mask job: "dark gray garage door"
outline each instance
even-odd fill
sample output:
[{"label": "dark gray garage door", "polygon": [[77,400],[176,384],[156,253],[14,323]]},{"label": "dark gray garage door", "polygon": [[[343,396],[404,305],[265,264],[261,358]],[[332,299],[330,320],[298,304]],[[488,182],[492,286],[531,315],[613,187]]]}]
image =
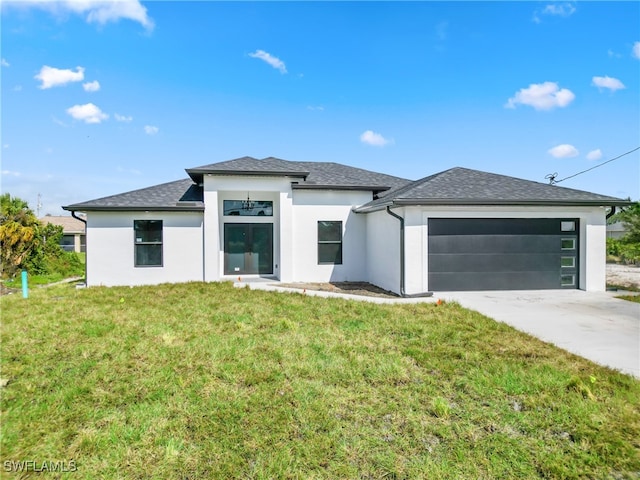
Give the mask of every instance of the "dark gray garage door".
[{"label": "dark gray garage door", "polygon": [[428,249],[429,291],[504,290],[578,288],[578,259],[579,225],[577,219],[428,219]]}]

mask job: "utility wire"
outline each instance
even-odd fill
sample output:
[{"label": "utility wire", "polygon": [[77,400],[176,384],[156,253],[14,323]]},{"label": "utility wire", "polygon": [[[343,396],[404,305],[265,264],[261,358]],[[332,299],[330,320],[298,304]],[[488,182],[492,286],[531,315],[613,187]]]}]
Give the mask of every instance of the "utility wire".
[{"label": "utility wire", "polygon": [[594,166],[590,168],[564,178],[559,180],[555,180],[558,174],[556,173],[546,175],[544,179],[548,179],[550,184],[553,185],[577,176],[587,172],[604,165],[625,156],[634,152],[640,150],[640,146],[637,147],[618,156],[608,160],[600,164]]}]

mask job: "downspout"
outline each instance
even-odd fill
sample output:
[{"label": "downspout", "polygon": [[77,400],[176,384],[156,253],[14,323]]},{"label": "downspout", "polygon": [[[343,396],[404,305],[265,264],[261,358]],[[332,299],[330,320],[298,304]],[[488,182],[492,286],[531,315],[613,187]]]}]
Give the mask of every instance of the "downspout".
[{"label": "downspout", "polygon": [[87,234],[87,221],[81,217],[77,216],[75,211],[71,211],[71,216],[76,219],[82,222],[85,226],[85,285],[89,284],[88,283],[88,267],[87,269],[88,261],[88,255],[86,254]]},{"label": "downspout", "polygon": [[387,213],[400,221],[400,296],[404,298],[410,298],[429,297],[433,296],[433,292],[426,292],[415,294],[406,294],[405,289],[405,219],[391,211],[390,205],[386,207]]},{"label": "downspout", "polygon": [[611,210],[610,211],[606,216],[605,220],[607,220],[611,217],[616,213],[616,206],[611,206]]},{"label": "downspout", "polygon": [[206,204],[205,209],[202,213],[202,246],[201,250],[202,256],[202,282],[206,282],[206,231],[205,227],[206,209]]},{"label": "downspout", "polygon": [[400,221],[400,293],[401,297],[406,297],[405,288],[405,223],[404,218],[391,211],[390,206],[387,206],[386,209],[387,213]]}]

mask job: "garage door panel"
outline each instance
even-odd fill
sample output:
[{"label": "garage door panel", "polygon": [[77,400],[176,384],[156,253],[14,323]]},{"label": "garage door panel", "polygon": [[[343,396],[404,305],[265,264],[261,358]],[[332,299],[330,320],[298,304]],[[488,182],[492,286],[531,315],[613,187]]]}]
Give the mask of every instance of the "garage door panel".
[{"label": "garage door panel", "polygon": [[472,273],[429,273],[429,284],[438,286],[436,291],[467,291],[490,290],[520,290],[543,289],[555,289],[559,288],[558,272],[492,272]]},{"label": "garage door panel", "polygon": [[428,278],[430,291],[494,290],[577,288],[579,229],[579,219],[495,219],[487,218],[457,219],[428,219]]},{"label": "garage door panel", "polygon": [[559,254],[525,254],[520,253],[516,254],[439,254],[430,256],[429,263],[429,271],[434,273],[449,272],[520,272],[527,271],[536,272],[551,271],[556,273],[556,282],[560,258]]},{"label": "garage door panel", "polygon": [[481,254],[497,252],[508,253],[528,252],[533,251],[544,253],[558,253],[560,246],[560,240],[559,236],[539,235],[465,235],[461,236],[451,235],[439,235],[441,236],[429,237],[429,251],[436,251],[439,253],[477,253]]},{"label": "garage door panel", "polygon": [[490,219],[482,218],[458,218],[454,219],[431,219],[429,222],[429,234],[433,236],[444,235],[490,235],[494,234],[505,235],[548,235],[561,233],[560,226],[560,221],[557,219],[530,219],[512,218],[498,219],[494,218]]}]

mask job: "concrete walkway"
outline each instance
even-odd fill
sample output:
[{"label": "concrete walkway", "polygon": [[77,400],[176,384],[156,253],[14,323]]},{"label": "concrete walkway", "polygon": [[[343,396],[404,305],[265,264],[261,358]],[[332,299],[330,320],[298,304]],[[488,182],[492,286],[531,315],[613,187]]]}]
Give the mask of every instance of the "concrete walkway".
[{"label": "concrete walkway", "polygon": [[[640,304],[615,298],[620,292],[586,292],[579,290],[504,291],[470,292],[436,292],[433,297],[419,298],[390,298],[368,297],[320,291],[306,290],[305,294],[312,296],[333,297],[378,303],[404,303],[435,302],[439,299],[458,302],[464,307],[481,313],[592,361],[640,378]],[[236,282],[234,286],[256,289],[302,293],[300,289],[278,287],[278,281],[271,279],[252,279],[245,282]]]}]

